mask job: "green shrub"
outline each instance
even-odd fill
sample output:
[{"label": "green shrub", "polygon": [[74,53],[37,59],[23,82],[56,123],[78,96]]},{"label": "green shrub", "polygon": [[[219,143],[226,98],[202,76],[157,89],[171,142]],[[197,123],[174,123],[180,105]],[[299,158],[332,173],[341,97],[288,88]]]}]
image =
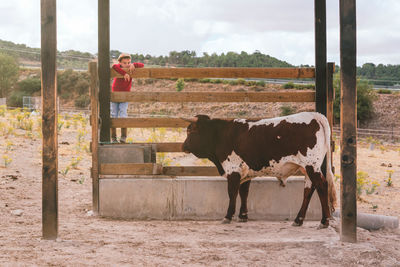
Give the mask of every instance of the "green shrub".
[{"label": "green shrub", "polygon": [[[376,98],[376,94],[372,88],[373,88],[372,84],[365,80],[361,80],[357,79],[357,119],[361,122],[367,121],[367,120],[371,119],[374,111],[373,106],[373,102]],[[336,120],[340,121],[340,79],[339,74],[335,74],[334,79],[335,98],[334,103],[334,116]]]},{"label": "green shrub", "polygon": [[246,81],[242,78],[238,78],[240,79],[237,79],[237,83],[241,85],[245,85]]},{"label": "green shrub", "polygon": [[376,92],[379,94],[392,94],[392,91],[388,89],[380,89]]},{"label": "green shrub", "polygon": [[259,86],[265,87],[266,84],[264,80],[260,80],[258,81],[257,81],[256,85]]},{"label": "green shrub", "polygon": [[213,79],[212,78],[211,83],[215,84],[219,84],[223,82],[222,81],[221,79]]},{"label": "green shrub", "polygon": [[89,82],[85,80],[81,80],[76,84],[75,89],[78,93],[79,95],[88,94],[89,92]]},{"label": "green shrub", "polygon": [[181,78],[177,80],[176,84],[176,88],[177,92],[179,92],[183,90],[185,86],[185,83],[183,78]]},{"label": "green shrub", "polygon": [[299,90],[311,89],[315,89],[315,85],[311,84],[295,84],[294,87],[295,88]]},{"label": "green shrub", "polygon": [[287,83],[282,86],[284,90],[285,89],[291,89],[295,88],[295,86],[293,82],[289,82]]},{"label": "green shrub", "polygon": [[20,91],[25,92],[25,95],[30,96],[35,93],[38,92],[40,92],[41,88],[41,82],[40,78],[29,78],[22,80],[17,83],[17,90]]},{"label": "green shrub", "polygon": [[82,95],[78,97],[77,97],[74,102],[75,106],[75,107],[82,108],[86,108],[90,103],[90,99],[89,95]]},{"label": "green shrub", "polygon": [[240,83],[236,80],[229,80],[229,84],[232,85],[237,85]]},{"label": "green shrub", "polygon": [[7,99],[7,105],[13,107],[22,107],[23,105],[23,96],[27,94],[21,91],[15,90],[11,92],[11,93]]}]

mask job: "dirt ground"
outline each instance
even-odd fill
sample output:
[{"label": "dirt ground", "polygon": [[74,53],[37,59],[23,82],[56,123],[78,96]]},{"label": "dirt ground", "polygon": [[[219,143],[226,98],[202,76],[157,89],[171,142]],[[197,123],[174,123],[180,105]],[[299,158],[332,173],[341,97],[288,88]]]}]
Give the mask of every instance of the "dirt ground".
[{"label": "dirt ground", "polygon": [[[91,214],[91,182],[89,171],[91,164],[90,154],[77,146],[79,131],[71,126],[69,129],[63,128],[59,137],[59,238],[55,241],[42,240],[41,217],[41,141],[39,136],[26,137],[26,131],[18,130],[14,135],[0,136],[1,152],[13,160],[7,167],[0,167],[0,252],[0,266],[177,266],[181,265],[198,266],[339,266],[400,266],[400,231],[385,229],[371,232],[358,228],[358,243],[354,244],[344,243],[339,240],[339,221],[334,222],[328,229],[316,230],[319,222],[307,222],[301,227],[292,227],[290,221],[278,222],[250,221],[246,223],[233,222],[229,225],[223,225],[218,221],[125,221],[102,218]],[[368,144],[360,143],[358,151],[358,168],[369,175],[364,190],[375,181],[379,184],[371,194],[363,193],[358,204],[358,211],[395,216],[400,215],[400,157],[399,144],[392,145],[384,144],[371,150]],[[87,125],[83,139],[83,148],[90,140],[90,133]],[[339,151],[334,153],[336,173],[340,173],[338,163]],[[392,169],[392,186],[388,187],[385,182]],[[74,170],[72,162],[75,157],[82,157]],[[65,174],[67,165],[72,167]],[[339,193],[339,182],[336,189]]]}]

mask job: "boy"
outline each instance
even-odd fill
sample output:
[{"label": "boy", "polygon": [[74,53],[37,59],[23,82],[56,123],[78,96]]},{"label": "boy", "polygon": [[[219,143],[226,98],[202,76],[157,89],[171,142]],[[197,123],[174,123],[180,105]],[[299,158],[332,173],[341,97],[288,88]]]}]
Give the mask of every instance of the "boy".
[{"label": "boy", "polygon": [[[112,92],[129,92],[131,88],[132,84],[132,79],[129,74],[121,68],[129,68],[129,73],[131,73],[137,68],[143,68],[145,64],[136,62],[131,64],[131,55],[123,53],[118,57],[119,64],[114,64],[112,67],[115,71],[124,76],[121,78],[115,78],[112,85]],[[110,106],[111,114],[111,118],[126,118],[127,116],[128,102],[123,102],[117,103],[112,101]],[[126,143],[127,133],[127,128],[121,128],[121,134],[120,143]],[[111,135],[113,143],[117,142],[116,128],[111,128]]]}]

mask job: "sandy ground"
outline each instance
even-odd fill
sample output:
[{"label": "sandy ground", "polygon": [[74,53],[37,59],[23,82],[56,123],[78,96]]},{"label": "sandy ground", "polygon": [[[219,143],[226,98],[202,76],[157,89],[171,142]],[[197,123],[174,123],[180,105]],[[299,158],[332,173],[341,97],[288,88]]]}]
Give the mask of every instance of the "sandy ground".
[{"label": "sandy ground", "polygon": [[[254,221],[224,225],[217,221],[125,221],[100,218],[91,214],[91,181],[89,173],[90,161],[90,154],[77,148],[77,136],[79,131],[72,127],[68,129],[63,129],[59,138],[59,171],[65,173],[66,166],[71,165],[71,159],[81,155],[82,159],[77,165],[77,169],[71,168],[65,176],[59,173],[59,238],[55,241],[42,240],[41,217],[41,140],[37,137],[24,137],[24,131],[17,131],[17,136],[0,136],[1,152],[13,159],[7,167],[0,167],[0,252],[0,266],[93,266],[176,266],[180,265],[199,266],[291,266],[295,265],[308,266],[400,266],[400,231],[385,229],[371,232],[358,228],[358,244],[342,243],[339,239],[339,222],[332,223],[333,227],[322,230],[315,230],[320,222],[306,222],[304,226],[299,228],[291,226],[291,222],[276,222]],[[399,145],[371,150],[367,144],[360,144],[358,152],[359,169],[369,174],[368,181],[378,181],[379,185],[373,193],[368,195],[364,191],[358,204],[359,210],[364,212],[396,216],[400,215],[400,158]],[[392,178],[393,186],[388,188],[384,182],[388,175],[388,170],[393,170]],[[335,162],[337,173],[339,173],[338,152],[335,152]],[[6,143],[12,141],[11,149],[6,153]],[[89,141],[88,126],[84,143]]]}]

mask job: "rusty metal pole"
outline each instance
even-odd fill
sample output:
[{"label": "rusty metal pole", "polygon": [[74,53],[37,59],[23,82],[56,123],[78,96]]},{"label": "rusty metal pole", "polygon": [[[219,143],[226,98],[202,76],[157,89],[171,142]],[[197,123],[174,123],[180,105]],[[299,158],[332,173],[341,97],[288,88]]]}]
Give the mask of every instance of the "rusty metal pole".
[{"label": "rusty metal pole", "polygon": [[357,242],[357,233],[356,229],[357,215],[356,190],[357,160],[357,109],[356,68],[356,0],[340,0],[340,32],[341,92],[341,229],[340,233],[342,241],[349,242]]},{"label": "rusty metal pole", "polygon": [[58,232],[58,149],[57,126],[57,112],[56,60],[57,47],[56,10],[56,0],[41,0],[41,68],[42,122],[42,133],[43,137],[42,152],[42,231],[44,239],[53,240],[57,238]]}]

